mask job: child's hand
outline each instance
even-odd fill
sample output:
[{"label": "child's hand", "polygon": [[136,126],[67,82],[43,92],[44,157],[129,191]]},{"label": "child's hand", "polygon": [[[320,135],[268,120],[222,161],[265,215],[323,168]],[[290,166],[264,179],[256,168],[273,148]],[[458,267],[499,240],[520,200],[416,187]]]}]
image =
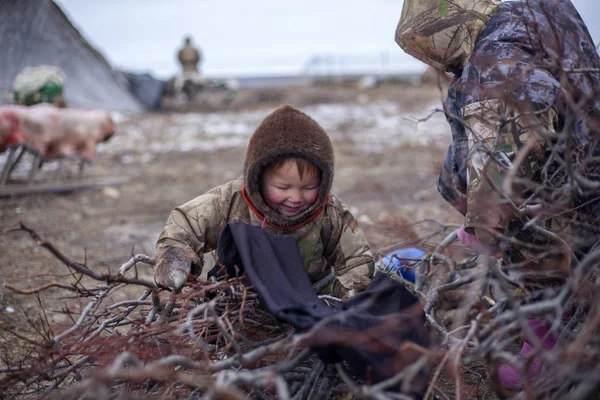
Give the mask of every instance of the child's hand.
[{"label": "child's hand", "polygon": [[174,289],[180,289],[187,280],[190,269],[188,264],[187,270],[180,265],[170,265],[166,263],[161,263],[156,266],[154,273],[155,280],[158,285],[168,287]]},{"label": "child's hand", "polygon": [[154,271],[154,277],[155,281],[158,285],[168,287],[174,289],[180,289],[188,279],[188,276],[191,271],[191,262],[185,250],[175,247],[169,247],[157,257],[157,262]]}]

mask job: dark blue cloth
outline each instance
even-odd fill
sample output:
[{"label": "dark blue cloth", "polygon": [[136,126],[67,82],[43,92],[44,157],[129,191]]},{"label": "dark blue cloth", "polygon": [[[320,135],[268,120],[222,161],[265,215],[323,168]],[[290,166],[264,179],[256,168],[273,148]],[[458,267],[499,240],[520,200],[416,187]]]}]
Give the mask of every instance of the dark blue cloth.
[{"label": "dark blue cloth", "polygon": [[[258,227],[239,222],[227,223],[218,240],[218,262],[225,266],[229,274],[245,273],[249,279],[263,304],[279,321],[290,324],[299,331],[306,331],[319,324],[318,330],[306,343],[327,363],[346,361],[355,373],[367,381],[378,382],[393,376],[419,358],[420,353],[409,347],[403,347],[408,341],[426,347],[430,340],[424,325],[424,314],[418,299],[401,284],[384,274],[377,274],[365,291],[343,301],[336,307],[328,307],[315,293],[304,269],[302,260],[296,241],[292,236],[271,234]],[[420,399],[427,385],[428,374],[424,369],[414,382],[409,394]]]}]

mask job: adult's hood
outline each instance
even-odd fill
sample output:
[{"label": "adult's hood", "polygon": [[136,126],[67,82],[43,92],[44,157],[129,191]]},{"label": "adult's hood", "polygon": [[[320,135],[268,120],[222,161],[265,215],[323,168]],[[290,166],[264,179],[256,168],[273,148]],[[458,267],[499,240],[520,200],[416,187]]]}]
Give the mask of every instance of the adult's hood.
[{"label": "adult's hood", "polygon": [[[250,140],[247,150],[244,166],[244,179],[248,196],[254,207],[272,223],[282,227],[289,227],[304,222],[321,209],[330,192],[333,180],[334,166],[334,154],[331,142],[327,134],[319,124],[303,112],[289,105],[282,105],[266,117],[257,128]],[[322,172],[321,182],[318,199],[309,209],[294,217],[286,217],[277,213],[266,205],[261,194],[261,179],[265,167],[281,157],[294,157],[303,158],[315,164]]]},{"label": "adult's hood", "polygon": [[462,68],[470,57],[479,34],[484,26],[501,2],[500,0],[404,0],[401,17],[396,30],[395,40],[404,51],[440,71],[449,71],[453,72]]}]

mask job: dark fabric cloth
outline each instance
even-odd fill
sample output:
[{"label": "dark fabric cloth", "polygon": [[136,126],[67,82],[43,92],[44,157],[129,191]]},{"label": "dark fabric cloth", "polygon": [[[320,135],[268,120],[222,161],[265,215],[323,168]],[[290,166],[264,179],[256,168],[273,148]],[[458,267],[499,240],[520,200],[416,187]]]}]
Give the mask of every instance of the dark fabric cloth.
[{"label": "dark fabric cloth", "polygon": [[129,84],[130,91],[144,106],[148,110],[156,110],[160,109],[165,86],[165,81],[156,78],[150,74],[146,73],[141,74],[129,72],[124,73],[124,74]]},{"label": "dark fabric cloth", "polygon": [[[569,0],[525,0],[503,2],[485,26],[477,40],[474,51],[464,69],[455,74],[444,105],[453,140],[448,152],[438,180],[438,189],[442,197],[462,213],[466,214],[466,198],[468,147],[468,135],[462,122],[462,109],[467,105],[491,99],[497,99],[535,105],[537,109],[553,108],[558,116],[556,131],[562,130],[570,117],[575,118],[571,128],[574,148],[578,149],[577,159],[599,154],[600,100],[595,92],[600,89],[600,74],[596,72],[562,74],[564,70],[573,69],[600,68],[600,58],[588,30],[574,6]],[[573,202],[573,207],[580,207],[580,212],[597,220],[600,216],[600,200],[589,201],[597,197],[597,193],[578,193]],[[591,179],[598,179],[600,171],[596,168],[581,172]],[[576,112],[569,104],[569,96],[575,103],[582,102],[581,110]]]},{"label": "dark fabric cloth", "polygon": [[[298,332],[313,328],[317,330],[307,343],[327,363],[346,361],[356,374],[368,381],[377,382],[393,376],[418,359],[421,353],[406,343],[428,346],[429,340],[424,324],[424,316],[421,305],[415,296],[401,284],[384,274],[377,274],[366,290],[341,303],[336,307],[329,307],[317,296],[303,268],[302,260],[295,239],[288,235],[274,235],[258,227],[236,222],[227,224],[218,240],[218,259],[220,264],[224,265],[230,275],[245,273],[254,287],[264,305],[279,321],[291,324]],[[418,398],[426,385],[427,371],[422,370],[416,378],[408,392]]]}]

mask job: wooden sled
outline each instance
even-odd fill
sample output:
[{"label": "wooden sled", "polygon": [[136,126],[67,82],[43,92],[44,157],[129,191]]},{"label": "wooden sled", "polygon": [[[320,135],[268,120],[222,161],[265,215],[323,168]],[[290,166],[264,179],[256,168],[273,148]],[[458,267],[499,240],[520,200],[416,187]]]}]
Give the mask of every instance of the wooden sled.
[{"label": "wooden sled", "polygon": [[[72,177],[60,177],[64,161],[74,161],[65,159],[43,160],[38,152],[24,145],[11,146],[7,150],[8,154],[0,175],[0,197],[15,197],[34,194],[49,193],[65,193],[93,189],[104,186],[113,186],[122,184],[128,182],[129,178],[123,177],[84,177],[84,171],[85,167],[90,161],[83,158],[77,159],[78,165],[78,172]],[[13,178],[13,174],[26,153],[33,157],[30,168],[25,178]],[[44,163],[53,162],[57,160],[59,164],[52,176],[45,180],[36,179],[36,174],[39,179],[39,173]]]}]

